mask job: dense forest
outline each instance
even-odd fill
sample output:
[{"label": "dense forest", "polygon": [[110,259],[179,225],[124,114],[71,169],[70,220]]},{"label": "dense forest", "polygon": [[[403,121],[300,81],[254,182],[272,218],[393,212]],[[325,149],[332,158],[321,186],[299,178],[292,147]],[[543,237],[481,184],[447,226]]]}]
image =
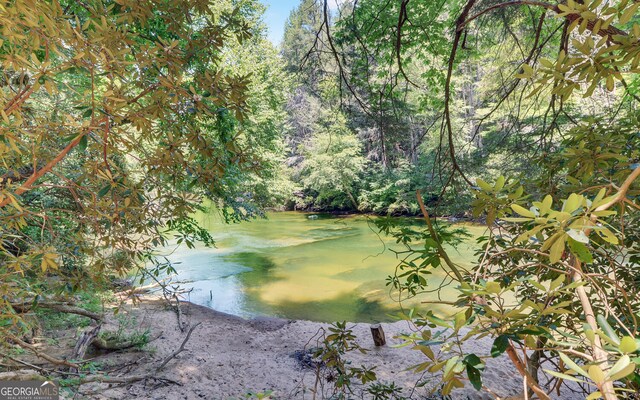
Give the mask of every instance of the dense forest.
[{"label": "dense forest", "polygon": [[[414,367],[417,382],[426,371],[436,377],[438,395],[447,396],[466,384],[491,395],[483,378],[486,358],[507,357],[522,385],[524,398],[560,398],[569,391],[589,399],[636,398],[640,385],[640,2],[628,0],[509,1],[475,0],[346,0],[333,7],[330,0],[302,0],[289,16],[279,47],[266,40],[265,6],[256,0],[52,0],[0,0],[0,372],[7,380],[26,367],[69,388],[70,393],[87,383],[129,384],[150,379],[182,351],[194,328],[185,331],[185,342],[151,374],[115,377],[104,371],[84,368],[83,358],[91,345],[107,352],[125,347],[112,342],[103,325],[138,290],[119,303],[106,294],[128,277],[162,286],[162,277],[176,269],[154,250],[172,243],[214,245],[211,233],[199,224],[194,213],[213,208],[230,224],[262,217],[267,209],[419,217],[425,227],[409,228],[390,218],[376,218],[379,234],[393,237],[404,250],[399,266],[389,265],[388,286],[406,297],[417,298],[431,290],[430,277],[437,270],[449,277],[458,297],[441,300],[453,308],[450,315],[437,315],[427,307],[406,315],[417,330],[402,339],[425,358]],[[336,372],[330,398],[356,398],[350,382],[365,384],[364,398],[405,398],[393,385],[376,383],[375,371],[351,366],[341,357],[359,348],[345,323],[337,323],[316,356]],[[479,238],[471,269],[451,260],[448,245],[459,243],[461,233],[442,222],[443,217],[464,218],[487,226],[487,234]],[[84,321],[75,346],[64,356],[49,354],[41,331],[53,317]],[[471,353],[463,344],[489,337],[492,344],[485,355]],[[179,289],[163,286],[166,301],[180,313]]]}]

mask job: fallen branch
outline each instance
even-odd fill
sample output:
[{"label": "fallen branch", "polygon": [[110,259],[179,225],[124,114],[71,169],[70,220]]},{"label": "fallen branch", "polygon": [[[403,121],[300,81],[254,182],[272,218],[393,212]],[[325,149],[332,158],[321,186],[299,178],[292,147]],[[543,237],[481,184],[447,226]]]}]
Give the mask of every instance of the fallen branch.
[{"label": "fallen branch", "polygon": [[178,355],[185,350],[185,346],[188,341],[189,340],[192,333],[201,323],[202,322],[198,322],[190,328],[187,334],[180,347],[175,351],[167,357],[164,360],[156,370],[156,371],[160,371],[166,364]]},{"label": "fallen branch", "polygon": [[148,340],[141,339],[135,340],[119,341],[109,341],[101,337],[97,337],[93,340],[92,345],[99,349],[108,351],[112,351],[123,350],[138,346],[149,343],[156,340],[162,336],[164,332],[161,332]]},{"label": "fallen branch", "polygon": [[84,316],[100,322],[104,319],[104,315],[89,311],[80,307],[54,302],[40,302],[36,303],[28,302],[23,302],[19,303],[15,302],[10,304],[16,311],[25,312],[38,307],[45,308],[64,313],[74,314]]},{"label": "fallen branch", "polygon": [[74,368],[79,369],[80,367],[78,364],[61,359],[58,359],[40,351],[36,346],[25,342],[19,338],[9,332],[5,332],[6,337],[15,343],[19,346],[32,352],[38,357],[43,359],[53,364],[70,368]]},{"label": "fallen branch", "polygon": [[[95,326],[89,328],[82,332],[74,348],[73,353],[71,357],[72,360],[82,360],[84,357],[89,346],[97,337],[101,329],[102,324],[98,324]],[[70,368],[69,371],[72,372],[78,372],[78,368]]]},{"label": "fallen branch", "polygon": [[161,287],[161,281],[147,285],[138,287],[134,287],[117,292],[114,295],[118,297],[123,297],[128,298],[133,296],[137,294],[141,294],[149,292],[154,289]]},{"label": "fallen branch", "polygon": [[125,384],[129,384],[137,382],[148,379],[152,379],[156,380],[169,382],[174,384],[181,385],[180,383],[169,379],[168,378],[158,377],[153,374],[145,374],[141,375],[127,376],[117,377],[101,375],[92,375],[80,378],[79,379],[79,384],[83,384],[96,382],[101,383]]},{"label": "fallen branch", "polygon": [[176,301],[176,312],[178,321],[178,325],[181,331],[184,332],[186,328],[186,324],[183,323],[182,316],[182,312],[180,302],[178,297],[176,293],[173,293],[173,296]]},{"label": "fallen branch", "polygon": [[38,380],[43,381],[47,379],[35,370],[23,369],[25,370],[21,370],[6,372],[0,372],[0,381],[25,381]]},{"label": "fallen branch", "polygon": [[[9,360],[22,365],[33,369],[42,373],[50,374],[53,371],[42,367],[13,357],[3,353],[0,353],[0,357],[5,358]],[[14,368],[18,366],[10,365],[4,365],[2,366]],[[3,379],[1,378],[0,378],[1,381]]]}]

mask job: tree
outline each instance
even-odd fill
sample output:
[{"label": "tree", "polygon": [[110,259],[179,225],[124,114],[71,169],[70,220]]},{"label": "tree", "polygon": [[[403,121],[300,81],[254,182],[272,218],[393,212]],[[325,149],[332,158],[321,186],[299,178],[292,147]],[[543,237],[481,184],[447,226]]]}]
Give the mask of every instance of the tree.
[{"label": "tree", "polygon": [[102,283],[138,267],[143,274],[157,274],[171,267],[153,259],[151,250],[166,243],[172,237],[191,246],[196,239],[211,244],[211,237],[190,217],[204,198],[212,199],[228,218],[239,219],[255,215],[256,205],[243,180],[263,176],[268,166],[261,164],[262,149],[271,145],[276,129],[264,131],[259,139],[246,135],[260,130],[256,126],[267,122],[246,119],[257,107],[247,97],[256,81],[226,65],[225,53],[246,43],[255,29],[261,10],[254,1],[239,2],[120,0],[83,2],[65,1],[40,2],[16,1],[0,5],[0,55],[2,82],[0,93],[1,134],[0,175],[0,336],[18,343],[28,324],[23,315],[38,304],[47,305],[53,293],[65,298],[79,288]]},{"label": "tree", "polygon": [[[625,79],[638,72],[640,28],[637,12],[640,4],[632,2],[568,2],[555,5],[541,2],[515,2],[488,4],[469,0],[457,14],[446,83],[442,136],[454,172],[473,186],[475,216],[484,215],[489,231],[478,250],[478,260],[469,271],[452,262],[441,244],[443,236],[436,229],[422,199],[418,197],[427,225],[427,239],[417,246],[411,244],[421,236],[398,234],[413,256],[404,262],[416,270],[390,279],[398,290],[416,293],[428,287],[427,281],[412,276],[427,278],[433,268],[442,268],[452,277],[460,293],[450,320],[426,311],[414,320],[423,331],[409,340],[430,359],[416,369],[443,372],[443,393],[449,393],[467,378],[478,390],[482,389],[483,358],[506,353],[532,393],[547,400],[551,389],[571,380],[583,385],[590,398],[613,399],[638,390],[640,360],[637,356],[640,346],[638,323],[640,307],[637,279],[638,198],[639,188],[637,99]],[[530,132],[548,143],[547,151],[535,158],[539,172],[506,180],[502,175],[489,182],[478,178],[473,185],[459,162],[453,123],[453,79],[459,55],[475,26],[482,26],[482,20],[519,6],[543,15],[539,17],[532,48],[516,75],[525,85],[521,92],[515,91],[520,82],[513,82],[498,101],[497,108],[512,95],[545,97],[550,103],[546,112],[535,113],[532,123],[542,127]],[[587,98],[617,91],[619,81],[626,95],[613,98],[620,103],[611,116],[586,107],[587,101],[570,102],[577,92]],[[545,19],[552,14],[561,19],[558,45],[553,58],[539,56],[549,50],[548,41],[540,41]],[[460,349],[465,341],[488,335],[495,339],[489,355],[470,354]],[[561,139],[550,140],[546,127],[548,114],[553,115],[552,127],[563,135]],[[544,372],[556,382],[545,388],[539,375],[543,359],[549,363]],[[429,345],[435,341],[445,343],[437,353]]]},{"label": "tree", "polygon": [[361,154],[360,144],[356,137],[345,125],[345,118],[338,112],[333,112],[325,117],[324,126],[319,127],[312,139],[302,164],[302,182],[306,188],[316,192],[316,206],[328,201],[334,207],[341,208],[345,207],[344,200],[340,199],[339,194],[346,195],[350,204],[355,210],[359,209],[356,190],[356,186],[367,162]]}]

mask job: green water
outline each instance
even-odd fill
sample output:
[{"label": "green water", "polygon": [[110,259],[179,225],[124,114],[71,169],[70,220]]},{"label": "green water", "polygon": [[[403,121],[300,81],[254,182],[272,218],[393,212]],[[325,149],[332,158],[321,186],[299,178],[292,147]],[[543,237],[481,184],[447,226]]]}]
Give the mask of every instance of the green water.
[{"label": "green water", "polygon": [[[188,296],[190,301],[224,312],[244,317],[270,316],[328,322],[339,320],[358,322],[388,321],[395,319],[401,308],[385,283],[385,278],[393,273],[399,261],[389,248],[402,249],[392,238],[380,237],[370,218],[358,216],[353,217],[317,216],[295,212],[268,213],[267,219],[228,225],[223,223],[217,214],[199,215],[200,222],[210,231],[216,242],[216,248],[197,247],[193,250],[181,246],[169,256],[178,271],[176,279],[185,282],[184,287],[193,289]],[[474,259],[470,241],[451,251],[452,258],[463,265]],[[430,285],[439,285],[444,276],[436,274],[430,280]],[[450,301],[455,295],[452,289],[445,289],[441,295]],[[480,227],[468,226],[472,234],[479,235],[484,230]],[[420,300],[436,300],[436,294],[421,295]]]}]

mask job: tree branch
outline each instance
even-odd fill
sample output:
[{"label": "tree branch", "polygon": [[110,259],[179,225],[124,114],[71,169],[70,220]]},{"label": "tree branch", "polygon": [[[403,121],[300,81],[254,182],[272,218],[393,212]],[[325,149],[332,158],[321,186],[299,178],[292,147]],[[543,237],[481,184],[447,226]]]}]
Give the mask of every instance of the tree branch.
[{"label": "tree branch", "polygon": [[[541,7],[559,14],[561,11],[558,5],[554,5],[546,2],[530,0],[516,0],[512,1],[496,4],[485,9],[464,20],[465,21],[457,26],[457,30],[460,31],[469,23],[481,16],[493,10],[510,6],[525,5]],[[610,37],[614,43],[619,43],[612,38],[617,35],[624,36],[628,36],[628,33],[610,25],[605,29],[599,29],[597,34],[603,37]],[[587,29],[593,31],[597,23],[603,21],[599,19],[594,20],[589,20],[587,23]],[[582,17],[577,13],[575,14],[568,14],[565,17],[570,23]]]},{"label": "tree branch", "polygon": [[[58,155],[42,168],[36,172],[33,173],[30,178],[25,181],[14,193],[14,195],[20,195],[30,189],[35,182],[41,177],[48,172],[64,158],[72,149],[78,145],[84,136],[88,134],[88,130],[80,134],[67,145]],[[0,209],[11,202],[11,197],[7,196],[0,200]]]}]

